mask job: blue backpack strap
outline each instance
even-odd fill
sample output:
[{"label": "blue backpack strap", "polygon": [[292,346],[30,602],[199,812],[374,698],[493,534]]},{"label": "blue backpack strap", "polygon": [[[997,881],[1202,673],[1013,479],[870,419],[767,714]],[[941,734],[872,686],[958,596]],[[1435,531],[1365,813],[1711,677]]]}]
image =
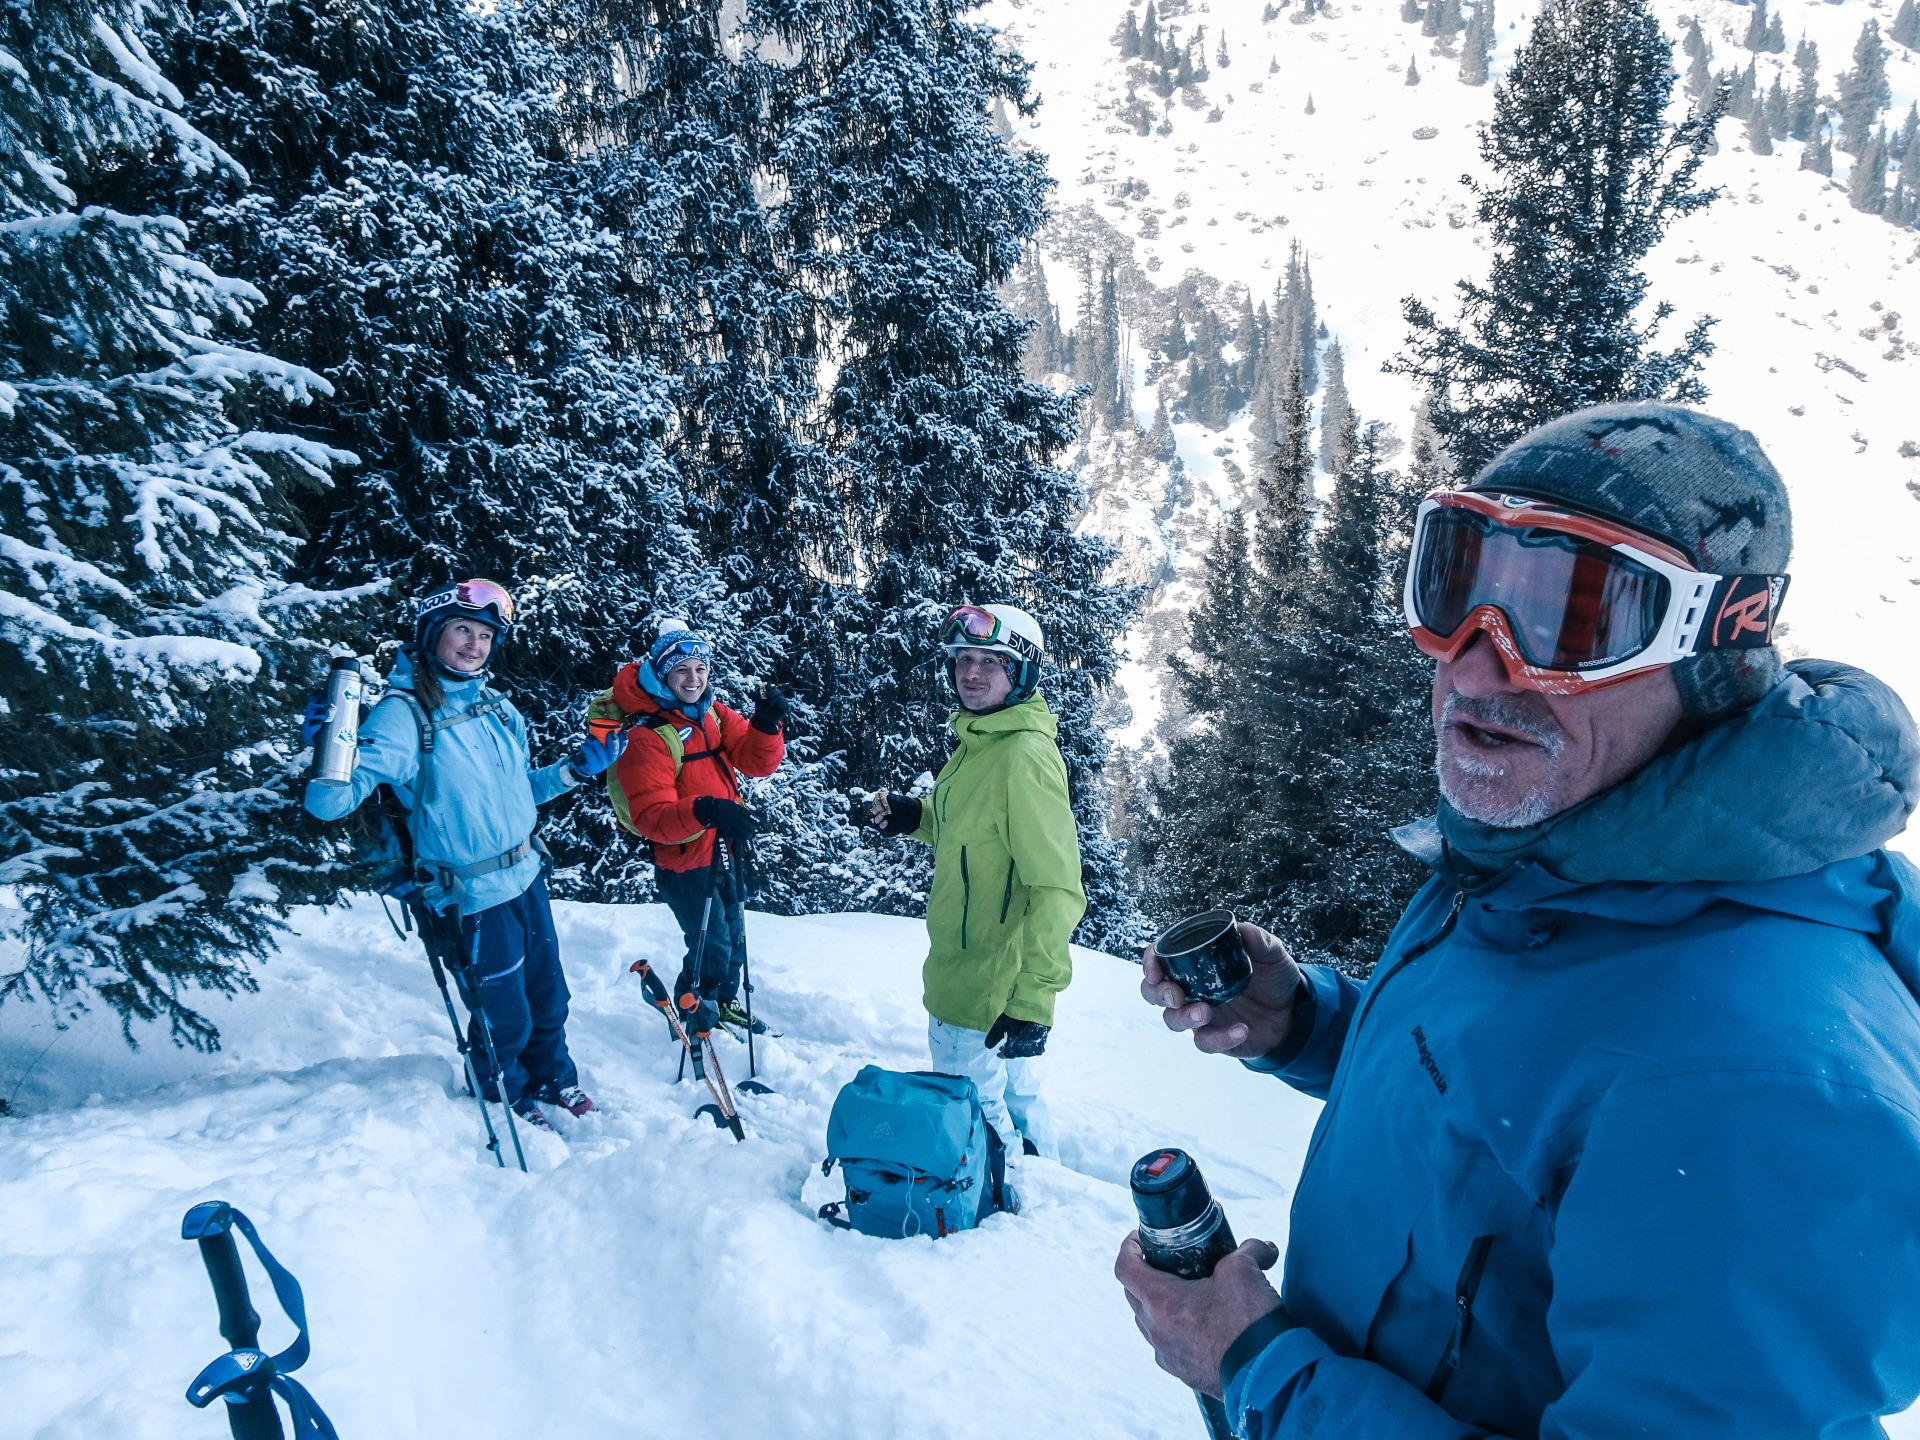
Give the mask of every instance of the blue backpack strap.
[{"label": "blue backpack strap", "polygon": [[412,690],[393,686],[388,692],[389,696],[399,700],[408,711],[416,725],[420,749],[419,767],[414,787],[415,809],[423,808],[433,791],[433,775],[432,752],[437,728],[420,700]]}]

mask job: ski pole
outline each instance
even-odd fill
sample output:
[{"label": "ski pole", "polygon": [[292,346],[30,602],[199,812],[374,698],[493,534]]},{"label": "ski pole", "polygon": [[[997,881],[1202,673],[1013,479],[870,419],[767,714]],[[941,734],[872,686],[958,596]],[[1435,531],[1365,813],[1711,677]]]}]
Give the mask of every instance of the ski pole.
[{"label": "ski pole", "polygon": [[[458,1020],[441,958],[430,934],[428,918],[416,915],[416,922],[438,988],[441,994],[464,1070],[464,1079],[468,1092],[478,1103],[487,1137],[487,1148],[494,1156],[500,1168],[504,1168],[504,1154],[491,1120],[486,1102],[479,1089],[470,1045]],[[415,897],[409,897],[407,904],[415,904]]]},{"label": "ski pole", "polygon": [[[701,921],[692,958],[688,968],[689,982],[697,995],[702,977],[701,973],[714,899],[714,890],[717,878],[718,850],[717,843],[714,861],[716,879],[715,884],[711,884],[703,906]],[[683,1050],[680,1066],[676,1075],[676,1085],[684,1078],[686,1062],[688,1052]],[[695,1066],[698,1079],[699,1059],[695,1055]]]},{"label": "ski pole", "polygon": [[[252,1305],[245,1275],[230,1226],[230,1211],[222,1204],[217,1210],[201,1215],[208,1207],[194,1207],[183,1224],[183,1238],[195,1238],[217,1301],[219,1332],[231,1351],[257,1351],[260,1317]],[[225,1404],[232,1440],[283,1440],[284,1432],[269,1389],[263,1386]]]},{"label": "ski pole", "polygon": [[751,979],[750,954],[746,945],[744,927],[744,903],[750,892],[750,886],[747,857],[743,854],[736,857],[732,843],[723,841],[731,873],[737,877],[740,892],[741,916],[739,937],[743,959],[742,985],[747,1023],[747,1044],[750,1068],[749,1079],[740,1086],[743,1092],[760,1094],[771,1093],[770,1088],[757,1080],[757,1066],[752,1001],[754,990]]},{"label": "ski pole", "polygon": [[[490,1022],[481,994],[476,961],[470,954],[463,957],[463,974],[473,976],[466,982],[470,1013],[478,1022],[496,1087],[500,1093],[509,1133],[520,1169],[525,1174],[527,1168],[518,1135],[511,1103],[507,1099],[504,1084],[504,1072],[499,1061]],[[477,933],[473,943],[477,949],[478,938]]]},{"label": "ski pole", "polygon": [[[274,1396],[285,1402],[294,1440],[338,1440],[337,1432],[313,1396],[292,1376],[310,1357],[311,1347],[304,1296],[298,1280],[271,1253],[248,1218],[225,1201],[196,1203],[182,1219],[181,1238],[197,1240],[216,1295],[223,1336],[233,1348],[203,1368],[189,1385],[185,1397],[198,1410],[222,1400],[234,1440],[284,1440]],[[292,1344],[270,1356],[257,1348],[259,1317],[253,1309],[232,1232],[236,1228],[247,1240],[270,1281],[277,1301],[297,1331]]]}]

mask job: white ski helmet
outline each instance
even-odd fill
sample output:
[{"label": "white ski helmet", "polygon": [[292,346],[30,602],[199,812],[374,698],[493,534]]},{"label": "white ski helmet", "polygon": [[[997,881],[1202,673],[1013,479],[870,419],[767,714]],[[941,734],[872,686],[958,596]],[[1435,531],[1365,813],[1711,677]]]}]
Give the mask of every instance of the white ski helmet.
[{"label": "white ski helmet", "polygon": [[1031,697],[1038,687],[1045,640],[1038,622],[1023,608],[1002,604],[979,606],[964,603],[948,616],[941,633],[942,650],[948,661],[948,678],[952,682],[952,659],[960,649],[985,649],[1007,657],[1007,674],[1012,687],[1006,705],[1019,704]]}]

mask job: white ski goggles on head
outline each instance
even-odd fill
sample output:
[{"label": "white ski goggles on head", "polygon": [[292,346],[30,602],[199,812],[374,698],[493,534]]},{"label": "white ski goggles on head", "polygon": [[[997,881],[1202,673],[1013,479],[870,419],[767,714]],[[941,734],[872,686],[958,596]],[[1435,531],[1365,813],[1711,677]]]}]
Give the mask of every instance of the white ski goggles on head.
[{"label": "white ski goggles on head", "polygon": [[1449,662],[1484,632],[1500,653],[1513,684],[1544,693],[1573,695],[1712,649],[1751,649],[1768,645],[1788,582],[1786,575],[1721,575],[1699,570],[1677,546],[1614,521],[1523,495],[1455,490],[1432,495],[1418,508],[1405,588],[1405,614],[1414,642],[1424,653]]}]

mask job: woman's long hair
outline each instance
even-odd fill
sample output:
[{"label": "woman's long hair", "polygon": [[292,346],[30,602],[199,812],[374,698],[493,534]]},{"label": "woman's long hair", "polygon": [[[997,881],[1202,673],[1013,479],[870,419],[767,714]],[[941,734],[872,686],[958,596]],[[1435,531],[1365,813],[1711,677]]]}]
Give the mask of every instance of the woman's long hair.
[{"label": "woman's long hair", "polygon": [[412,663],[412,678],[414,694],[428,715],[432,716],[445,702],[445,693],[438,675],[430,659],[416,646],[410,645],[404,648]]}]

